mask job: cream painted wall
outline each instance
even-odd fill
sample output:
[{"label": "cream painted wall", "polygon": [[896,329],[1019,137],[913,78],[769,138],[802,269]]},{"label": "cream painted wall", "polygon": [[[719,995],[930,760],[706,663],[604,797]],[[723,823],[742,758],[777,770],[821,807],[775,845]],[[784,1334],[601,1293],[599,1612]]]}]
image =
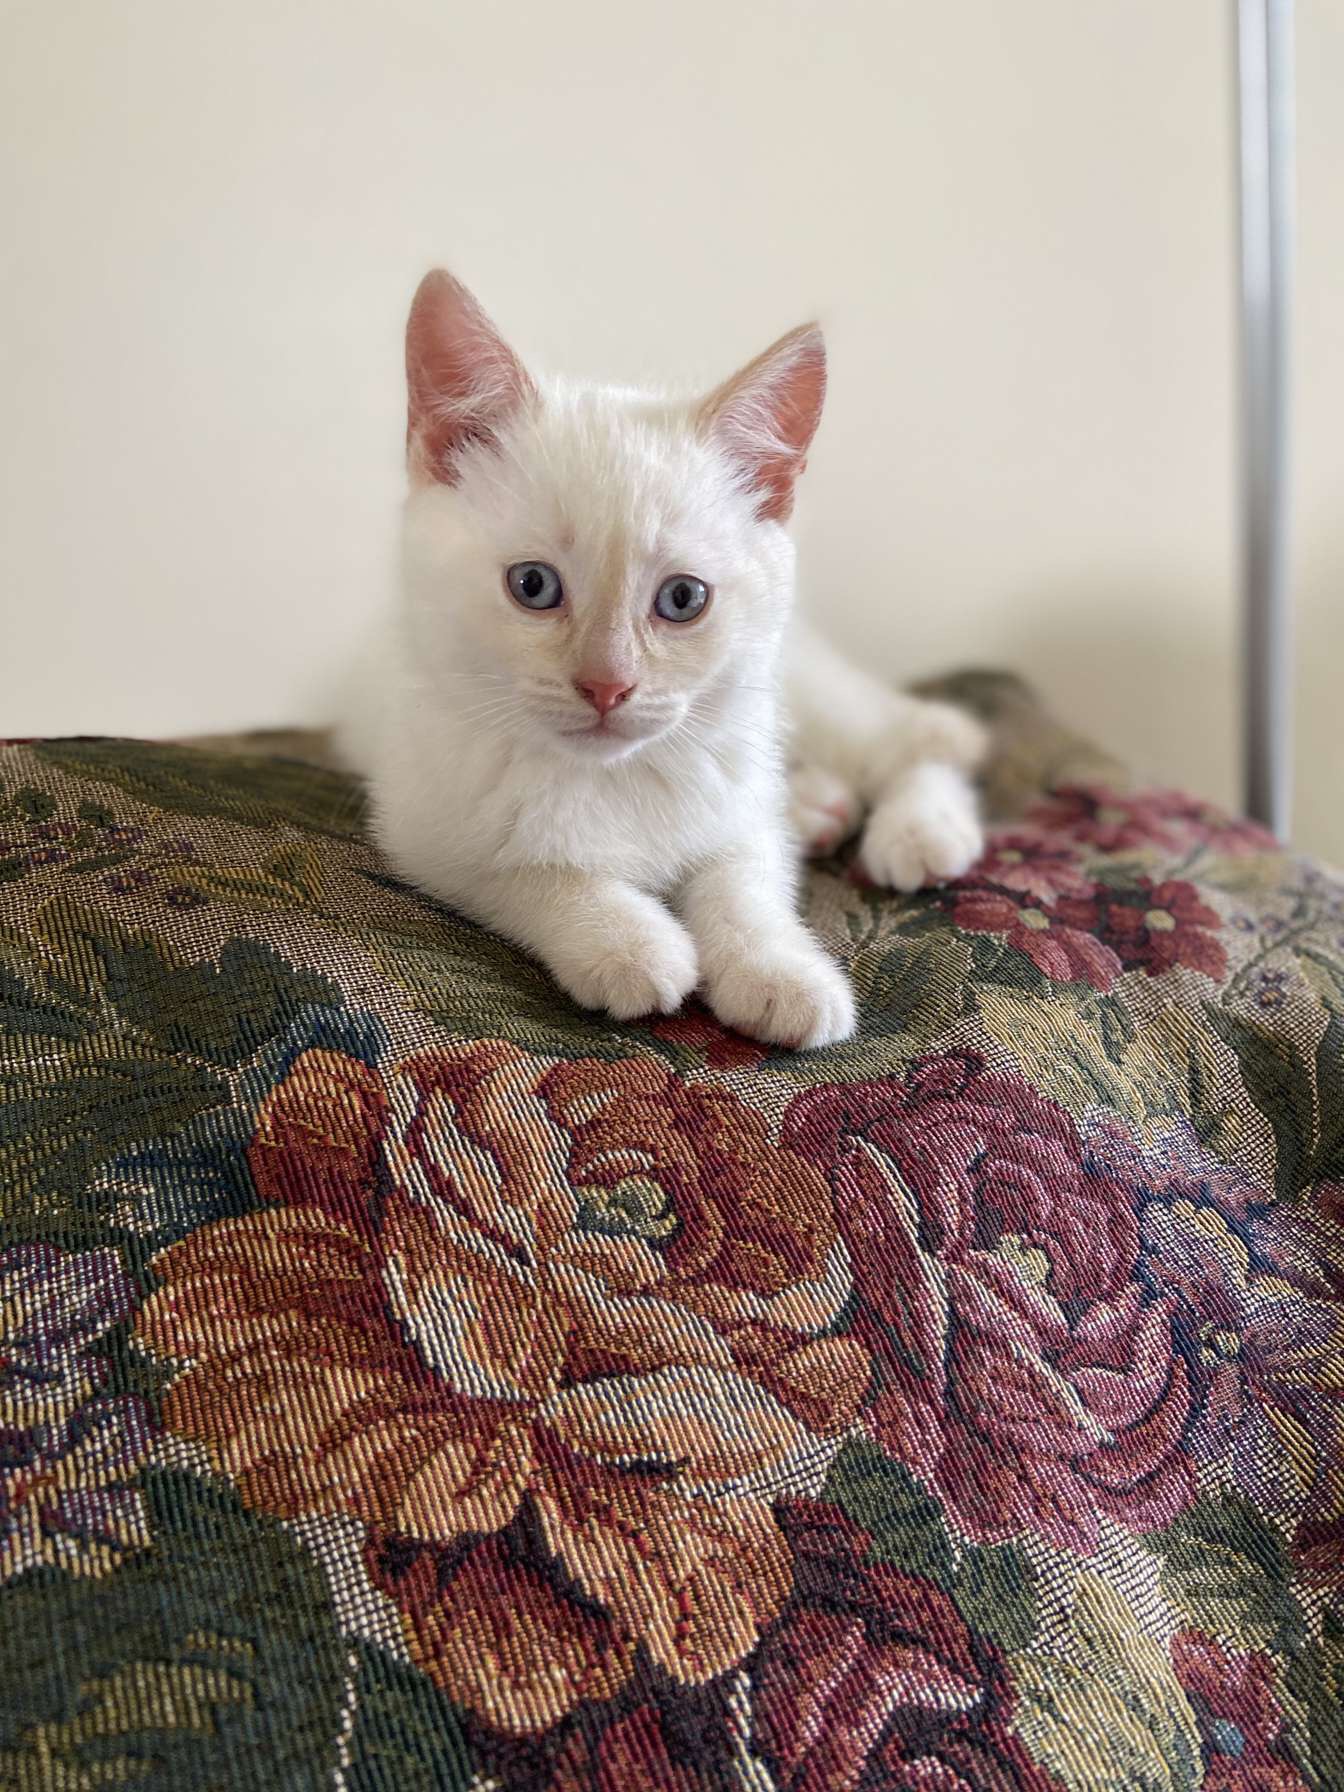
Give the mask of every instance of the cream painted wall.
[{"label": "cream painted wall", "polygon": [[[833,348],[832,403],[812,465],[802,527],[808,583],[840,636],[898,676],[968,659],[1017,665],[1071,715],[1163,777],[1234,797],[1232,218],[1228,6],[1217,0],[680,0],[676,7],[607,0],[465,6],[450,0],[4,0],[0,106],[2,444],[0,732],[168,732],[310,715],[385,582],[400,453],[399,333],[409,293],[425,265],[447,260],[536,358],[608,376],[716,376],[811,310],[824,317]],[[1344,11],[1335,0],[1302,0],[1298,462],[1302,841],[1343,861],[1344,333]]]}]

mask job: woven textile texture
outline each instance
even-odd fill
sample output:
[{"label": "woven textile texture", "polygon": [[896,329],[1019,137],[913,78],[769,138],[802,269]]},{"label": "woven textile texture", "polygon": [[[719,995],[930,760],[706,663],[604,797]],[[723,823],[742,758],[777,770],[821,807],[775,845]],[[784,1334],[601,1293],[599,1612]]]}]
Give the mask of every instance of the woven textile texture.
[{"label": "woven textile texture", "polygon": [[809,875],[810,916],[853,975],[863,1014],[855,1041],[818,1054],[767,1053],[696,1009],[629,1027],[575,1011],[526,958],[391,879],[362,835],[357,789],[334,770],[280,756],[94,739],[10,744],[0,765],[0,1790],[459,1792],[1338,1792],[1344,1785],[1344,884],[1243,824],[1176,794],[1133,789],[1007,687],[966,691],[1005,727],[998,795],[1014,813],[971,878],[910,899],[864,889],[842,855]]}]

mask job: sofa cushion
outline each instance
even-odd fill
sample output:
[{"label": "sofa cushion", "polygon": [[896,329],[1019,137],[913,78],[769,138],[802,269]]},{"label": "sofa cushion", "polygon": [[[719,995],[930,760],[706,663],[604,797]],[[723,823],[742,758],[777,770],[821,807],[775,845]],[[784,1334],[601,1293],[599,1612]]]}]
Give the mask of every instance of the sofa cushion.
[{"label": "sofa cushion", "polygon": [[275,753],[100,740],[13,743],[0,756],[0,1787],[463,1788],[783,1792],[1330,1789],[1344,1783],[1344,883],[1248,826],[1176,793],[1137,789],[1002,685],[969,694],[1007,718],[996,795],[1015,811],[970,879],[907,899],[865,888],[843,857],[811,871],[810,916],[852,974],[862,1008],[856,1040],[816,1054],[775,1053],[721,1029],[702,1008],[634,1027],[579,1012],[520,954],[393,879],[361,832],[358,788],[336,771]]}]

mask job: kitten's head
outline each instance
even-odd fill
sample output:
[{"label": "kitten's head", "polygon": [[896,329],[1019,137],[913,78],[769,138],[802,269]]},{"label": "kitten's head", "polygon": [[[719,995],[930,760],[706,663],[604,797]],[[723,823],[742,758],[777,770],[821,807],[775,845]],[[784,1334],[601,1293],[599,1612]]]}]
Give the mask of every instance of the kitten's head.
[{"label": "kitten's head", "polygon": [[436,700],[489,728],[512,731],[591,760],[618,760],[681,725],[693,733],[726,691],[768,684],[793,597],[793,550],[783,527],[825,395],[825,354],[819,329],[810,325],[793,331],[709,396],[690,401],[531,378],[467,291],[447,273],[433,272],[417,291],[407,329],[409,497],[406,510],[404,561],[412,641],[424,682]]}]

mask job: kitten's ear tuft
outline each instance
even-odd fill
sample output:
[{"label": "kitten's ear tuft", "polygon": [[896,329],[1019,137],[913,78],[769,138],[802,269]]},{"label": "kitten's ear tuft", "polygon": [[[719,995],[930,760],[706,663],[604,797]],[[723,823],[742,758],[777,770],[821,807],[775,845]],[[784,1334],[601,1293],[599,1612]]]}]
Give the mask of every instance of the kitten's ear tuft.
[{"label": "kitten's ear tuft", "polygon": [[758,496],[758,516],[783,522],[792,510],[794,485],[806,463],[807,451],[819,421],[826,388],[826,354],[821,329],[811,322],[787,334],[706,398],[700,410],[701,425],[714,435],[738,465],[748,486]]},{"label": "kitten's ear tuft", "polygon": [[510,415],[536,394],[532,380],[470,292],[446,270],[433,270],[424,277],[413,300],[406,331],[406,359],[408,390],[408,464],[413,482],[455,483],[458,458],[472,444],[491,444]]}]

